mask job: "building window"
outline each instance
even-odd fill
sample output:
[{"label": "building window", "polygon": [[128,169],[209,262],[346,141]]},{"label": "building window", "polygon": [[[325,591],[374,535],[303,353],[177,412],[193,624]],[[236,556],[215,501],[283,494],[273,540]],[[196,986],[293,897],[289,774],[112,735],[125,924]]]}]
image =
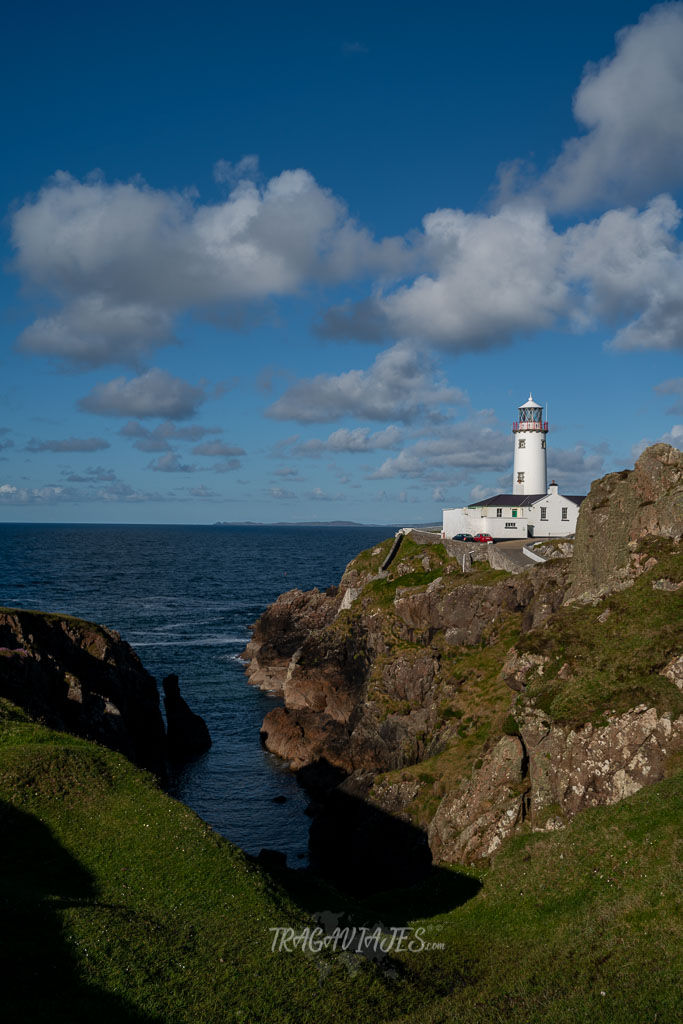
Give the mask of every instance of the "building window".
[{"label": "building window", "polygon": [[524,483],[525,474],[522,470],[522,472],[518,472],[517,477],[517,482],[520,483]]},{"label": "building window", "polygon": [[517,517],[518,511],[517,509],[513,509],[512,512],[512,517],[515,518]]},{"label": "building window", "polygon": [[502,516],[502,508],[497,508],[496,511],[497,518],[501,518]]},{"label": "building window", "polygon": [[516,531],[516,523],[508,522],[505,525],[505,529],[515,529]]},{"label": "building window", "polygon": [[518,441],[518,448],[523,449],[525,448],[526,444],[526,439],[522,438],[521,437]]},{"label": "building window", "polygon": [[567,521],[568,519],[568,508],[566,507],[562,507],[561,513],[561,517],[562,521]]},{"label": "building window", "polygon": [[543,439],[541,441],[541,448],[544,449],[546,448],[546,441],[547,440]]},{"label": "building window", "polygon": [[547,518],[547,508],[545,507],[541,507],[540,512],[540,519],[544,522]]}]

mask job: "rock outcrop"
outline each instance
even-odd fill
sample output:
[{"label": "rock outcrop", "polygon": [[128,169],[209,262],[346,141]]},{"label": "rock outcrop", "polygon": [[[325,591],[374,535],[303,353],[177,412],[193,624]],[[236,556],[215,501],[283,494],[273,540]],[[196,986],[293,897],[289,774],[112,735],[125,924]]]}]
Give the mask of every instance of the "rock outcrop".
[{"label": "rock outcrop", "polygon": [[115,631],[76,618],[15,609],[1,609],[0,614],[0,694],[23,708],[33,717],[53,728],[65,730],[98,742],[122,753],[135,763],[158,773],[163,773],[166,753],[166,737],[155,680],[144,668],[135,652]]},{"label": "rock outcrop", "polygon": [[572,580],[567,599],[572,602],[591,603],[610,593],[629,586],[648,566],[650,556],[640,550],[644,538],[667,538],[679,541],[683,535],[683,452],[666,444],[656,444],[642,453],[633,470],[610,474],[593,483],[589,493],[581,506],[572,561]]},{"label": "rock outcrop", "polygon": [[181,759],[196,755],[211,746],[208,730],[202,719],[192,713],[180,695],[176,676],[167,677],[166,707],[168,718],[168,737],[162,716],[156,681],[144,668],[136,653],[114,630],[69,616],[16,609],[0,609],[0,695],[21,707],[33,718],[54,729],[70,732],[119,751],[136,764],[161,776],[166,775],[166,758]]},{"label": "rock outcrop", "polygon": [[195,757],[207,751],[212,744],[208,728],[200,716],[192,712],[180,693],[178,675],[172,674],[163,679],[164,701],[166,714],[168,755],[171,760],[184,760]]},{"label": "rock outcrop", "polygon": [[[553,830],[587,807],[613,803],[662,778],[683,747],[683,609],[683,578],[679,544],[683,528],[683,455],[666,445],[657,445],[643,453],[634,469],[596,481],[582,506],[575,547],[549,544],[549,561],[513,574],[495,569],[502,562],[464,546],[411,530],[399,543],[390,540],[353,560],[334,593],[284,594],[258,621],[249,648],[251,681],[280,690],[285,704],[266,715],[262,734],[266,746],[315,783],[316,771],[344,773],[346,780],[320,783],[311,840],[314,862],[322,865],[385,861],[395,852],[394,823],[407,830],[413,867],[423,863],[412,829],[427,837],[436,862],[467,862],[492,855],[506,838],[521,829]],[[372,836],[372,851],[362,837]]]}]

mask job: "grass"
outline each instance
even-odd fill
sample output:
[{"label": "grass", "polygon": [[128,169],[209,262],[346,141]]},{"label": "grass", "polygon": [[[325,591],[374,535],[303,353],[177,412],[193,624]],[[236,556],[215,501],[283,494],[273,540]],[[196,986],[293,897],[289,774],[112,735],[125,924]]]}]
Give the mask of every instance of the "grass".
[{"label": "grass", "polygon": [[[562,832],[517,838],[507,844],[492,866],[471,872],[440,870],[420,886],[356,903],[297,871],[270,876],[117,754],[83,740],[45,729],[3,700],[0,704],[1,952],[5,975],[2,984],[4,1019],[29,1023],[220,1024],[227,1022],[325,1022],[370,1020],[416,1024],[456,1021],[460,1024],[644,1024],[673,1024],[679,1015],[678,984],[683,970],[677,824],[683,811],[681,775],[642,791],[618,806],[585,811]],[[270,952],[270,927],[309,925],[312,910],[336,911],[360,922],[423,926],[425,940],[445,944],[443,949],[399,954],[378,967],[348,956]],[[422,764],[426,785],[435,773]]]},{"label": "grass", "polygon": [[683,712],[683,694],[660,672],[673,655],[681,652],[683,641],[683,589],[672,592],[654,589],[652,584],[659,579],[683,580],[683,560],[671,543],[662,542],[655,548],[659,556],[656,565],[639,577],[631,587],[611,595],[594,607],[569,605],[560,609],[544,629],[526,634],[516,646],[521,653],[540,654],[549,659],[541,675],[532,676],[525,693],[554,721],[571,724],[599,721],[605,711],[623,712],[645,701],[662,712],[669,711],[676,715]]}]

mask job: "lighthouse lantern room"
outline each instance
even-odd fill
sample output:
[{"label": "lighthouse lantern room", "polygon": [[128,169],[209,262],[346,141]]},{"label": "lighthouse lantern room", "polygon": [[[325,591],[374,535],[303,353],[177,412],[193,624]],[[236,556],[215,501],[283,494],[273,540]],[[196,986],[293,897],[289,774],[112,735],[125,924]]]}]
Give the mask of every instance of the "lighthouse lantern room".
[{"label": "lighthouse lantern room", "polygon": [[543,495],[547,494],[546,437],[548,430],[548,422],[543,420],[541,406],[534,402],[530,393],[528,401],[519,407],[519,418],[512,426],[514,446],[513,495]]}]

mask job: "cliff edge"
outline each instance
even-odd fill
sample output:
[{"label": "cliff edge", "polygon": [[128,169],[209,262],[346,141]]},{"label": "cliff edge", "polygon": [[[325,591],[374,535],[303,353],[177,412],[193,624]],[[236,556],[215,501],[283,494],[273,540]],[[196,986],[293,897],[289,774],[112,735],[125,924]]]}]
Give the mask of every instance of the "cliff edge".
[{"label": "cliff edge", "polygon": [[358,862],[359,843],[371,857],[382,843],[377,813],[386,815],[386,858],[395,848],[390,821],[404,821],[423,833],[435,862],[467,862],[494,854],[506,837],[520,830],[555,830],[586,807],[617,802],[673,771],[683,747],[683,574],[681,564],[681,453],[663,444],[644,451],[634,470],[597,480],[582,508],[573,557],[557,558],[517,575],[462,557],[468,553],[415,533],[405,536],[389,566],[386,561],[396,541],[390,539],[352,560],[338,587],[326,592],[283,594],[258,620],[247,653],[252,681],[282,694],[283,704],[265,716],[262,735],[266,746],[319,786],[311,843],[314,862]]}]

